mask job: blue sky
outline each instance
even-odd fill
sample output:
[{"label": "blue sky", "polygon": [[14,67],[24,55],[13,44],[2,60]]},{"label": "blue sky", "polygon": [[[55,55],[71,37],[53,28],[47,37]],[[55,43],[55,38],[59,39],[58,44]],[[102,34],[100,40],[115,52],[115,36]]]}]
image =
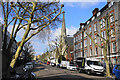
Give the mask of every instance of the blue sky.
[{"label": "blue sky", "polygon": [[[75,34],[75,33],[80,26],[78,25],[81,23],[83,23],[87,21],[92,15],[92,13],[93,9],[98,8],[99,8],[99,10],[106,5],[106,2],[61,2],[64,3],[64,7],[63,9],[65,12],[65,21],[67,30],[67,34],[71,35]],[[36,53],[35,55],[37,55],[41,54],[46,51],[48,42],[47,41],[44,43],[41,41],[40,40],[37,36],[35,36],[29,41],[31,41]],[[54,31],[52,31],[52,35],[54,35],[50,37],[52,37],[52,39],[56,38],[54,37],[60,35],[60,31],[61,31],[62,24]],[[22,37],[23,32],[19,32],[18,34],[17,41],[20,41]]]}]

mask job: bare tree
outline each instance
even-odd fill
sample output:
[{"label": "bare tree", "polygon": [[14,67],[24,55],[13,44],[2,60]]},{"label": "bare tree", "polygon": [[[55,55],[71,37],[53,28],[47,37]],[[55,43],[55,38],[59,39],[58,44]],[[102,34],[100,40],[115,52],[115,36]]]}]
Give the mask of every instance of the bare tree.
[{"label": "bare tree", "polygon": [[[60,6],[62,7],[59,7],[58,2],[42,2],[44,3],[40,2],[16,2],[18,3],[10,2],[12,3],[8,2],[2,2],[2,7],[4,18],[4,31],[3,29],[4,35],[4,42],[3,49],[6,50],[10,51],[11,46],[17,35],[17,33],[23,29],[24,29],[25,32],[23,36],[21,42],[20,40],[20,45],[19,45],[17,50],[10,64],[10,67],[13,68],[17,58],[18,58],[18,56],[23,47],[24,44],[34,36],[45,29],[46,28],[51,25],[51,26],[55,24],[56,20],[60,19],[58,17],[61,13],[62,15],[62,9],[63,5]],[[8,28],[11,23],[13,23],[12,32],[10,36],[10,41],[8,45],[8,47],[6,47],[7,45],[6,41],[7,41],[6,35],[7,37],[7,32]],[[14,16],[10,16],[10,12],[12,15]],[[34,26],[31,25],[34,24]]]}]

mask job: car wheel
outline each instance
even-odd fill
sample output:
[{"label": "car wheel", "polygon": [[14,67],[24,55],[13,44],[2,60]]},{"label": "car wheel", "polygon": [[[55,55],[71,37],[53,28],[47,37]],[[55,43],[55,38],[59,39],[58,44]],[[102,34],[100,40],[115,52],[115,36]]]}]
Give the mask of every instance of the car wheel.
[{"label": "car wheel", "polygon": [[87,70],[87,74],[90,75],[91,74],[90,70]]},{"label": "car wheel", "polygon": [[113,79],[116,80],[118,79],[116,77],[114,73],[113,75]]},{"label": "car wheel", "polygon": [[81,70],[78,70],[79,73],[81,73]]}]

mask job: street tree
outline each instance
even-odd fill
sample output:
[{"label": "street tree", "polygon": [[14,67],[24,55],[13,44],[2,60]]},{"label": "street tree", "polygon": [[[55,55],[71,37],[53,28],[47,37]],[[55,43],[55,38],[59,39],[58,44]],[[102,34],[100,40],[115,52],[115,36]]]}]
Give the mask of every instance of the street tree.
[{"label": "street tree", "polygon": [[26,42],[23,48],[23,51],[25,55],[25,62],[30,61],[32,60],[35,53],[35,50],[34,50],[32,45],[31,42]]},{"label": "street tree", "polygon": [[[102,32],[101,34],[101,28],[100,28],[100,32],[96,31],[96,36],[99,37],[99,38],[101,42],[100,44],[99,44],[95,42],[96,38],[92,38],[92,34],[90,34],[86,32],[86,33],[93,43],[94,45],[100,47],[102,50],[103,48],[103,54],[106,65],[106,75],[107,77],[111,77],[110,72],[110,65],[108,64],[110,64],[109,60],[107,56],[107,54],[110,54],[110,37],[116,35],[114,34],[118,34],[114,31],[111,30],[115,27],[111,27],[109,26],[113,24],[118,20],[116,20],[112,22],[110,22],[110,17],[114,15],[110,15],[106,14],[106,16],[102,21],[103,22],[101,25],[101,20],[99,23],[100,23],[100,26],[103,25],[104,24],[105,28],[105,32],[104,36]],[[103,45],[101,45],[102,42]]]},{"label": "street tree", "polygon": [[[40,32],[49,27],[51,30],[50,26],[53,26],[57,20],[59,20],[58,16],[61,14],[62,14],[62,9],[63,5],[62,4],[60,8],[58,2],[2,2],[2,7],[4,19],[4,23],[3,36],[4,34],[3,50],[6,50],[10,51],[11,46],[16,37],[18,32],[22,30],[24,30],[23,36],[21,42],[20,40],[20,45],[19,45],[17,50],[10,64],[10,67],[13,68],[14,68],[15,63],[25,43]],[[7,48],[7,37],[6,39],[8,27],[11,27],[12,31],[10,36],[10,40]],[[11,24],[13,24],[13,26],[8,26]],[[10,16],[11,15],[13,16]]]}]

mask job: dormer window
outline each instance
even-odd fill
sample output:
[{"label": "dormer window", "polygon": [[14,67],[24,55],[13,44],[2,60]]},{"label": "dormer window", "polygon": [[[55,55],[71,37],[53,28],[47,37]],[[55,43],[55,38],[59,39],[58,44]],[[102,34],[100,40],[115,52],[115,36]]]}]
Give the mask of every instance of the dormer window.
[{"label": "dormer window", "polygon": [[95,17],[94,15],[92,18],[92,22],[95,18]]},{"label": "dormer window", "polygon": [[111,1],[113,2],[110,2],[108,6],[109,6],[109,9],[113,4],[115,2]]},{"label": "dormer window", "polygon": [[97,17],[100,16],[101,12],[98,12],[97,15]]},{"label": "dormer window", "polygon": [[87,24],[91,23],[89,22],[91,21],[87,21]]},{"label": "dormer window", "polygon": [[84,25],[82,25],[82,28],[84,28]]}]

